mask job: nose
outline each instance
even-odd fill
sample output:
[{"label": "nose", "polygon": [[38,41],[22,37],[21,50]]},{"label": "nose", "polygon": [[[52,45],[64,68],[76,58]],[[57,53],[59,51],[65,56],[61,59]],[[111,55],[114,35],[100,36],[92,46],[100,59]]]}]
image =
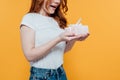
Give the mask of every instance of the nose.
[{"label": "nose", "polygon": [[59,4],[61,0],[55,0],[53,1],[57,4]]}]

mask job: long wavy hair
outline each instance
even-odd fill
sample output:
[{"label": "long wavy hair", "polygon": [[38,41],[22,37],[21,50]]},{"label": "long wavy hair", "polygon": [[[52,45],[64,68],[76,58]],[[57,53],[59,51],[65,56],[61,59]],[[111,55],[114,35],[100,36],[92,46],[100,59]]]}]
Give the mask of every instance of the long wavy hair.
[{"label": "long wavy hair", "polygon": [[[64,29],[66,26],[67,28],[67,21],[65,17],[66,13],[68,10],[67,4],[67,0],[61,0],[61,1],[60,5],[56,8],[55,13],[50,15],[52,17],[57,21],[61,29],[62,27]],[[29,12],[27,13],[39,13],[39,12],[41,9],[42,5],[44,2],[44,0],[32,0],[31,2],[31,6]],[[46,5],[47,6],[50,1],[51,0],[48,0]],[[48,7],[46,7],[46,8],[47,8]]]}]

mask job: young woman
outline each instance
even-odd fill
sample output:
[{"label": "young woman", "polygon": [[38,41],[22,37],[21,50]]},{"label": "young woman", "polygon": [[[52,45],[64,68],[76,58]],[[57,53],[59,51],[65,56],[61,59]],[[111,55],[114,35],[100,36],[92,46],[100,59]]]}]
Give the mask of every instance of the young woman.
[{"label": "young woman", "polygon": [[67,78],[64,70],[62,64],[63,66],[63,56],[66,51],[70,50],[75,42],[76,41],[81,41],[86,39],[88,35],[89,34],[77,35],[76,37],[75,33],[68,31],[64,31],[65,27],[67,27],[67,22],[65,17],[64,16],[68,9],[67,4],[67,0],[32,0],[31,8],[27,14],[25,14],[21,22],[20,31],[21,40],[23,53],[25,54],[26,59],[30,62],[31,68],[30,80],[67,80]]}]

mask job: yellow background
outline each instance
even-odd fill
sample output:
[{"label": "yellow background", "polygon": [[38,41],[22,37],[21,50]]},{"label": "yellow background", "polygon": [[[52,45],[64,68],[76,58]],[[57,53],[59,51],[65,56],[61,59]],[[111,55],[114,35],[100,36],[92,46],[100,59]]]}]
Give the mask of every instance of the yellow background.
[{"label": "yellow background", "polygon": [[[68,12],[67,18],[70,24],[71,23],[75,23],[81,16],[82,20],[82,23],[88,25],[90,30],[90,35],[87,40],[86,40],[82,42],[77,42],[70,52],[69,51],[66,55],[65,53],[64,62],[64,67],[66,71],[68,78],[68,80],[120,80],[120,4],[120,0],[68,0],[69,11]],[[19,25],[24,14],[28,11],[30,4],[30,0],[1,0],[0,3],[0,80],[28,80],[29,76],[29,64],[22,53],[20,40]]]}]

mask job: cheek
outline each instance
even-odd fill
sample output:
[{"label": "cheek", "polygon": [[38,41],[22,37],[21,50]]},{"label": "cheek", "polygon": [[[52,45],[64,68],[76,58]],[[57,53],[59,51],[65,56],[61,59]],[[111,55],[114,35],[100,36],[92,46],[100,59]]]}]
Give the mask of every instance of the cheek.
[{"label": "cheek", "polygon": [[45,9],[49,11],[50,6],[50,2],[48,0],[45,6]]}]

